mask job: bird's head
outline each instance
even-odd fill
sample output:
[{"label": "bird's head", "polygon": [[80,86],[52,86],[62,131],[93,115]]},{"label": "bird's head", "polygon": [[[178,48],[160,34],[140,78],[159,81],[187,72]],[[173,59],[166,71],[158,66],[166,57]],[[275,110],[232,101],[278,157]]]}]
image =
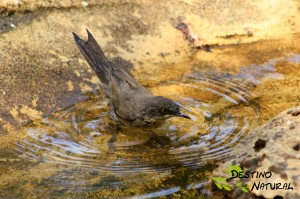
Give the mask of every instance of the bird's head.
[{"label": "bird's head", "polygon": [[152,118],[158,120],[163,120],[167,119],[171,117],[182,117],[184,118],[191,119],[190,117],[182,112],[181,113],[181,108],[179,104],[178,104],[172,100],[161,96],[154,96],[144,101],[144,109],[141,114],[145,117]]}]

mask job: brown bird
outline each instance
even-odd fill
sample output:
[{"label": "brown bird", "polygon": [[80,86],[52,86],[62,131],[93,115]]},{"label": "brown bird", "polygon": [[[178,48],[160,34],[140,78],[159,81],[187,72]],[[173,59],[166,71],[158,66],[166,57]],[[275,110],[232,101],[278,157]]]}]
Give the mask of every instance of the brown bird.
[{"label": "brown bird", "polygon": [[101,88],[106,96],[109,98],[110,110],[110,115],[113,120],[118,121],[126,126],[137,127],[147,127],[157,125],[169,118],[176,116],[190,119],[189,116],[181,112],[181,106],[172,100],[161,96],[155,96],[121,68],[118,68],[112,65],[105,56],[103,52],[91,33],[87,30],[88,37],[87,41],[82,40],[73,32],[74,38],[81,53],[101,81]]}]

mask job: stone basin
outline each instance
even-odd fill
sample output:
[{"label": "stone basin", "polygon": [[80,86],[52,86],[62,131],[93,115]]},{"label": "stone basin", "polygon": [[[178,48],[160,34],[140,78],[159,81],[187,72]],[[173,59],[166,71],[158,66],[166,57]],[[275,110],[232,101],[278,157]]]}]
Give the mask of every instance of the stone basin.
[{"label": "stone basin", "polygon": [[[86,28],[91,31],[111,61],[126,67],[137,80],[155,94],[166,96],[190,106],[197,124],[189,123],[175,119],[169,121],[157,131],[159,135],[185,143],[193,138],[208,135],[205,129],[210,128],[209,124],[219,125],[215,118],[236,118],[240,125],[235,126],[235,130],[240,130],[248,124],[245,132],[235,143],[240,143],[249,135],[253,136],[257,133],[256,128],[265,123],[279,113],[300,104],[300,46],[300,3],[292,0],[285,1],[279,0],[268,2],[260,0],[250,1],[196,1],[192,0],[153,2],[139,0],[71,1],[5,0],[0,2],[0,174],[0,197],[37,197],[54,195],[58,197],[134,197],[147,198],[173,194],[174,197],[218,196],[208,183],[212,176],[212,171],[223,158],[230,159],[230,153],[222,154],[216,159],[206,160],[195,166],[195,159],[205,159],[200,155],[208,149],[201,145],[199,157],[193,156],[193,160],[176,158],[180,152],[186,153],[191,149],[176,146],[158,147],[152,144],[131,151],[121,150],[111,153],[108,144],[113,132],[109,125],[110,121],[106,114],[107,108],[103,96],[99,93],[98,80],[79,52],[72,37],[72,31],[86,39]],[[43,150],[34,152],[34,158],[22,154],[23,149],[16,148],[17,143],[24,141],[32,142],[33,136],[47,144],[52,140],[52,144],[63,135],[47,126],[45,135],[40,131],[27,131],[37,124],[41,130],[46,120],[52,125],[72,121],[72,115],[81,116],[81,129],[86,129],[82,122],[97,116],[101,118],[101,132],[91,131],[71,136],[72,143],[90,138],[96,143],[94,150],[106,153],[107,160],[97,158],[98,168],[93,172],[94,164],[83,164],[78,160],[73,167],[67,164],[59,164],[60,160],[47,159]],[[114,146],[121,148],[149,143],[150,136],[131,132],[118,134]],[[99,165],[105,165],[106,161],[121,164],[120,157],[129,161],[130,165],[136,162],[137,156],[143,164],[140,168],[128,166],[127,175],[117,176],[124,167],[120,166],[116,170],[104,172]],[[211,104],[210,114],[197,106],[204,107]],[[233,124],[222,127],[224,132],[229,132]],[[253,194],[271,197],[276,196],[255,192]],[[149,168],[155,168],[151,174],[147,174]],[[135,183],[131,179],[146,179]],[[106,187],[107,183],[112,183],[114,187]],[[10,151],[21,150],[21,154]],[[291,195],[299,194],[299,189]],[[155,154],[162,154],[159,159]],[[294,161],[299,164],[299,158]],[[201,110],[201,114],[195,112]]]}]

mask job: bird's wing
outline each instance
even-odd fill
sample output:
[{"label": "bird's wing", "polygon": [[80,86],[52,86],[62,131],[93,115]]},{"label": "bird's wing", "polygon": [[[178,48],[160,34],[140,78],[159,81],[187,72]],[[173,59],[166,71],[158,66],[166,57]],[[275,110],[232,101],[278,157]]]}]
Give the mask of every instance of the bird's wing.
[{"label": "bird's wing", "polygon": [[144,99],[146,96],[150,96],[153,94],[145,88],[136,81],[128,74],[127,73],[120,70],[117,71],[112,71],[111,88],[112,92],[111,99],[114,109],[117,115],[125,121],[133,121],[136,116],[136,115],[140,108],[140,99]]},{"label": "bird's wing", "polygon": [[114,68],[112,72],[112,78],[116,78],[118,84],[127,84],[133,91],[144,92],[150,92],[146,89],[140,84],[131,76],[123,70],[118,68],[119,69]]}]

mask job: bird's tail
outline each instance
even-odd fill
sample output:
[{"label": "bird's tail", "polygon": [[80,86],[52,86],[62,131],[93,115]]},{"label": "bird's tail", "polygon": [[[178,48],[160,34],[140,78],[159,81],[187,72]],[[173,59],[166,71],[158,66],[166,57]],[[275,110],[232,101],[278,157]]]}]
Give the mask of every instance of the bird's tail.
[{"label": "bird's tail", "polygon": [[104,54],[100,47],[90,32],[87,30],[88,35],[88,39],[89,40],[85,41],[80,38],[73,32],[73,35],[79,49],[82,55],[83,55],[90,66],[96,74],[100,80],[102,84],[108,85],[111,79],[111,72],[112,68]]}]

